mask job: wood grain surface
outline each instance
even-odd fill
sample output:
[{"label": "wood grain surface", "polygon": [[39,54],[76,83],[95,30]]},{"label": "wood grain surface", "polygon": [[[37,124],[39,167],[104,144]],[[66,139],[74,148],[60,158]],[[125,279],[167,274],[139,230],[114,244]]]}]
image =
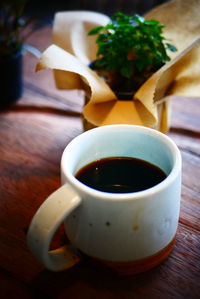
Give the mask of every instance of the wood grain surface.
[{"label": "wood grain surface", "polygon": [[[180,219],[175,246],[168,259],[155,268],[143,274],[127,277],[116,276],[90,266],[87,261],[83,261],[72,269],[58,273],[54,273],[47,270],[35,259],[27,248],[26,239],[27,228],[35,212],[48,195],[60,186],[60,160],[63,149],[72,139],[83,131],[81,117],[83,98],[81,92],[56,90],[51,72],[43,71],[35,74],[35,66],[37,59],[27,52],[24,57],[24,95],[14,106],[0,112],[0,177],[1,181],[0,198],[0,298],[55,298],[92,299],[161,298],[165,299],[170,298],[200,298],[200,145],[200,98],[191,98],[173,97],[172,102],[171,130],[168,134],[176,143],[181,151],[183,160],[182,191],[182,197]],[[31,36],[29,42],[42,51],[51,43],[51,28],[47,26],[36,32]],[[55,244],[61,244],[67,241],[61,226],[57,234]]]}]

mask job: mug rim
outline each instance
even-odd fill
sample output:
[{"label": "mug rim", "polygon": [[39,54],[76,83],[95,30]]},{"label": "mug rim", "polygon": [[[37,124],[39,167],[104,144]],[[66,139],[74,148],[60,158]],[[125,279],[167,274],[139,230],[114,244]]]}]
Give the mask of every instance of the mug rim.
[{"label": "mug rim", "polygon": [[[96,198],[99,198],[105,200],[135,200],[151,196],[159,192],[168,187],[171,183],[178,175],[181,169],[182,160],[180,152],[177,146],[173,140],[166,135],[154,129],[143,126],[123,124],[115,124],[113,125],[107,125],[99,127],[94,128],[84,132],[74,138],[65,148],[62,155],[61,162],[61,170],[65,175],[70,184],[80,191]],[[144,190],[126,193],[114,193],[97,190],[90,187],[86,185],[81,182],[68,170],[65,162],[65,158],[68,153],[72,147],[81,139],[85,138],[86,135],[92,134],[96,131],[111,130],[117,130],[119,129],[127,129],[131,130],[133,129],[139,131],[146,132],[161,139],[161,141],[166,143],[170,149],[174,160],[174,165],[173,163],[172,169],[165,179],[161,182],[150,188]]]}]

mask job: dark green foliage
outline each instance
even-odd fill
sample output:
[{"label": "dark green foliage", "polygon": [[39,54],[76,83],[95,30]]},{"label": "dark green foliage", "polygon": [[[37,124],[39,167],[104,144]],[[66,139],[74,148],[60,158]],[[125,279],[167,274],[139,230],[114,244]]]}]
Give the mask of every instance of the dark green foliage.
[{"label": "dark green foliage", "polygon": [[98,35],[96,40],[98,47],[97,58],[90,67],[96,70],[102,70],[110,72],[118,73],[121,77],[130,79],[133,76],[142,76],[140,83],[143,83],[147,76],[145,73],[151,74],[162,66],[166,62],[170,60],[170,58],[167,54],[166,50],[173,51],[177,51],[176,47],[166,42],[164,37],[162,34],[162,30],[164,26],[155,20],[146,20],[142,17],[138,15],[130,16],[124,14],[118,11],[111,19],[112,23],[102,26],[96,27],[88,33],[91,35]]},{"label": "dark green foliage", "polygon": [[1,1],[0,2],[0,57],[3,56],[11,55],[16,53],[21,49],[24,39],[22,36],[22,28],[25,28],[30,22],[30,20],[26,20],[22,18],[24,11],[25,5],[27,4],[28,0],[3,0]]}]

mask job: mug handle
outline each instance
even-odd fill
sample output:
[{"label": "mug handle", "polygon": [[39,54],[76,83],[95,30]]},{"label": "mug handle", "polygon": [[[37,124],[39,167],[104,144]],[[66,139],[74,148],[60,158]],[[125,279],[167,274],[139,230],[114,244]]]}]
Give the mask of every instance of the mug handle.
[{"label": "mug handle", "polygon": [[27,237],[28,245],[33,254],[44,264],[47,269],[54,271],[58,271],[70,268],[80,261],[80,259],[76,253],[72,249],[70,244],[59,248],[58,249],[49,251],[50,245],[56,231],[61,224],[68,215],[77,207],[81,204],[82,200],[72,188],[69,184],[65,184],[58,189],[47,198],[37,211],[33,218],[28,231]]}]

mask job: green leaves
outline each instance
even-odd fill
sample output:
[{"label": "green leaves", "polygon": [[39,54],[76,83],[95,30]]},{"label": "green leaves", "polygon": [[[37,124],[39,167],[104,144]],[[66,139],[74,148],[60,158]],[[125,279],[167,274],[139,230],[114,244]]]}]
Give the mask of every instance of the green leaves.
[{"label": "green leaves", "polygon": [[177,49],[174,45],[167,43],[166,44],[166,48],[172,52],[176,52],[177,50]]},{"label": "green leaves", "polygon": [[24,11],[26,3],[27,5],[28,0],[1,0],[0,7],[0,58],[7,55],[11,55],[16,53],[21,49],[23,41],[21,31],[22,33],[22,29],[26,27],[28,23],[28,20],[24,20],[22,16],[23,16]]},{"label": "green leaves", "polygon": [[105,27],[101,26],[99,26],[94,28],[87,34],[90,35],[95,35],[96,34],[100,32],[98,31],[100,31]]},{"label": "green leaves", "polygon": [[146,20],[141,16],[137,15],[131,16],[126,15],[121,12],[117,12],[111,19],[111,23],[104,26],[96,27],[89,32],[89,35],[97,35],[96,43],[98,44],[97,59],[93,65],[93,69],[103,69],[107,71],[112,71],[119,72],[122,77],[129,78],[136,73],[138,74],[149,70],[154,71],[163,65],[167,61],[171,59],[167,54],[167,50],[174,52],[178,49],[170,43],[165,43],[165,39],[162,35],[163,26],[157,20]]}]

